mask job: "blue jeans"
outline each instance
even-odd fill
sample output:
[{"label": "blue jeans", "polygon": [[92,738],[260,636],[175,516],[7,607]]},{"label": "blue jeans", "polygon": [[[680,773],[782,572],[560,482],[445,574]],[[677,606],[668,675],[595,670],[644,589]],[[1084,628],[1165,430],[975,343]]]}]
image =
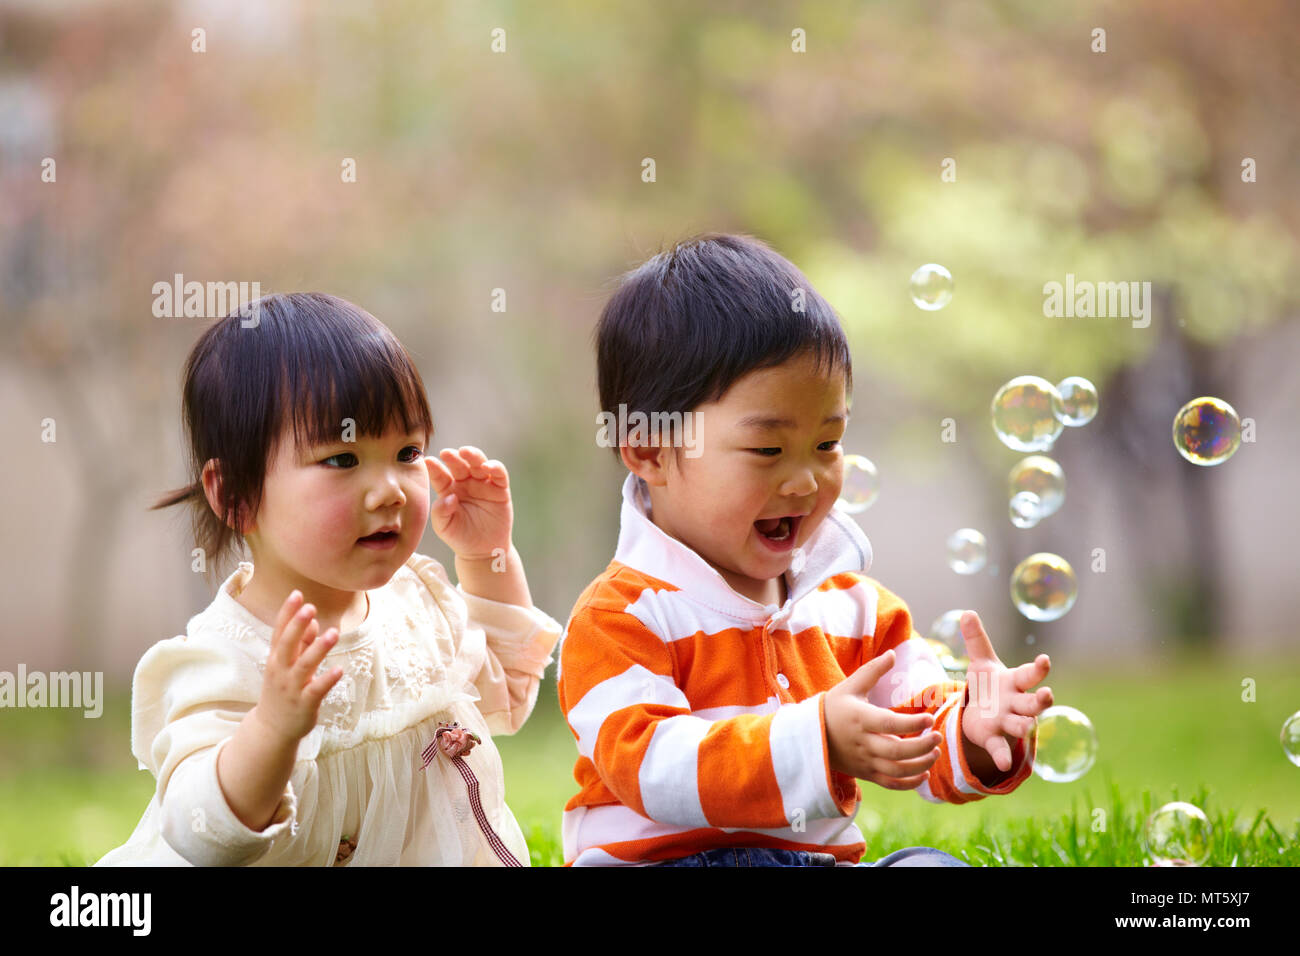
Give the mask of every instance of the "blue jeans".
[{"label": "blue jeans", "polygon": [[[720,866],[732,867],[739,866],[835,866],[835,858],[830,854],[769,848],[738,847],[734,848],[717,848],[680,858],[660,862],[652,865],[697,867]],[[894,852],[874,862],[859,862],[856,866],[897,867],[937,866],[965,867],[970,865],[937,849],[926,847],[909,847]]]}]

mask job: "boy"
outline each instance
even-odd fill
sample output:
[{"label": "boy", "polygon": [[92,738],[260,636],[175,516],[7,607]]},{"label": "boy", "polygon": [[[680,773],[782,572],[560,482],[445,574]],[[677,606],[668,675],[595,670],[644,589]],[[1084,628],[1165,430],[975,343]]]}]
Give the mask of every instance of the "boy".
[{"label": "boy", "polygon": [[[562,640],[558,681],[560,703],[580,751],[574,774],[581,790],[564,807],[563,846],[566,865],[846,865],[858,862],[866,846],[853,821],[860,793],[855,777],[892,789],[917,789],[928,801],[960,803],[1014,790],[1030,773],[1034,753],[1023,739],[1052,698],[1049,688],[1028,692],[1049,673],[1048,657],[1008,670],[997,658],[976,614],[966,612],[961,625],[971,663],[966,683],[948,681],[928,645],[915,636],[902,600],[868,577],[871,547],[856,522],[832,508],[841,490],[852,364],[836,314],[791,263],[747,236],[708,235],[681,244],[630,273],[603,311],[596,337],[601,408],[630,410],[660,424],[693,415],[692,427],[631,434],[616,450],[627,469],[620,536],[613,562],[579,597]],[[963,865],[937,850],[909,847],[875,865]],[[693,434],[699,447],[682,449],[684,433]]]}]

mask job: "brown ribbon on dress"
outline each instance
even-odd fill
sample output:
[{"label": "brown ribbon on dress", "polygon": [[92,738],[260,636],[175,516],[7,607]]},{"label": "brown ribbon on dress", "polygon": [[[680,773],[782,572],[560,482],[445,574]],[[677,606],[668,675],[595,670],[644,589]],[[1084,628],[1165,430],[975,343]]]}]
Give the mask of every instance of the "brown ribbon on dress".
[{"label": "brown ribbon on dress", "polygon": [[439,753],[450,759],[466,783],[470,804],[476,820],[490,847],[505,866],[523,866],[491,827],[481,803],[479,782],[463,757],[477,744],[482,742],[477,734],[460,727],[458,722],[440,724],[433,740],[422,753],[423,760],[420,770],[424,770]]}]

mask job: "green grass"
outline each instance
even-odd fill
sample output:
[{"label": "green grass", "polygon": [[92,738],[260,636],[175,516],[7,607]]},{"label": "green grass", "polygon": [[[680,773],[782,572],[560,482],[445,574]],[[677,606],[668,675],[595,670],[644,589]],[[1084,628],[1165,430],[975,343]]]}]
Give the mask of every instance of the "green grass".
[{"label": "green grass", "polygon": [[[1183,659],[1176,665],[1129,667],[1119,673],[1068,671],[1049,680],[1058,702],[1078,707],[1091,717],[1101,742],[1098,763],[1079,782],[1052,785],[1034,775],[1012,795],[958,806],[929,804],[913,792],[900,793],[865,784],[857,821],[868,841],[867,860],[913,844],[935,846],[977,865],[1143,865],[1147,862],[1140,838],[1142,823],[1157,806],[1175,799],[1189,800],[1207,813],[1214,828],[1210,866],[1300,865],[1300,770],[1285,759],[1278,737],[1283,719],[1300,708],[1300,668],[1295,660]],[[150,774],[135,770],[129,751],[129,698],[111,697],[98,721],[61,711],[3,711],[0,720],[0,865],[84,865],[127,839],[154,790]],[[506,765],[507,799],[528,838],[533,865],[560,865],[560,810],[573,793],[574,742],[558,711],[553,682],[546,682],[533,717],[517,736],[496,738]],[[1255,678],[1257,700],[1243,703],[1241,683],[1244,677]]]}]

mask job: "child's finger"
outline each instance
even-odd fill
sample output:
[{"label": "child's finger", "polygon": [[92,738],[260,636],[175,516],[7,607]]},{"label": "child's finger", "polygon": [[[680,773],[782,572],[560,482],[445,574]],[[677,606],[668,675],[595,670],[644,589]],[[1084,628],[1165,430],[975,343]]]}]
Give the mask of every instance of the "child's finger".
[{"label": "child's finger", "polygon": [[470,477],[470,471],[468,466],[455,449],[445,448],[440,451],[439,456],[452,476],[457,481],[463,481]]},{"label": "child's finger", "polygon": [[484,468],[490,480],[502,487],[507,487],[509,482],[507,471],[503,463],[497,460],[493,459],[485,463]]},{"label": "child's finger", "polygon": [[867,705],[872,708],[866,715],[865,725],[869,732],[880,734],[889,734],[906,737],[921,733],[933,726],[933,717],[930,713],[902,714],[874,705]]},{"label": "child's finger", "polygon": [[896,778],[885,776],[873,776],[872,781],[885,788],[895,790],[914,790],[927,780],[929,773],[923,773],[912,777]]},{"label": "child's finger", "polygon": [[891,648],[880,655],[861,665],[840,684],[845,687],[846,691],[865,699],[868,691],[875,685],[878,680],[892,668],[895,660],[895,651]]},{"label": "child's finger", "polygon": [[295,589],[285,600],[280,609],[272,636],[270,649],[269,653],[271,657],[278,657],[278,649],[284,644],[283,635],[287,625],[299,609],[303,598],[302,593]]},{"label": "child's finger", "polygon": [[1025,737],[1031,732],[1036,724],[1036,720],[1032,717],[1007,714],[1001,722],[1001,732],[1014,737]]},{"label": "child's finger", "polygon": [[316,677],[307,685],[306,690],[318,703],[340,679],[343,673],[342,667],[334,667],[329,671]]},{"label": "child's finger", "polygon": [[997,655],[977,613],[973,611],[965,611],[960,620],[960,629],[966,646],[968,658],[973,662],[980,660],[989,660],[998,661]]},{"label": "child's finger", "polygon": [[315,641],[320,624],[318,619],[312,618],[306,625],[300,638],[294,648],[290,663],[291,668],[296,667],[302,655]]},{"label": "child's finger", "polygon": [[940,733],[932,732],[918,737],[902,737],[878,733],[871,734],[867,741],[867,746],[872,755],[883,759],[900,760],[922,756],[939,745],[941,738]]},{"label": "child's finger", "polygon": [[454,480],[450,472],[440,459],[427,455],[424,460],[436,493],[441,496],[444,492],[454,484]]},{"label": "child's finger", "polygon": [[1027,717],[1036,717],[1044,708],[1038,695],[1029,693],[1019,693],[1011,696],[1009,703],[1009,711],[1016,715]]},{"label": "child's finger", "polygon": [[337,643],[338,633],[337,628],[332,627],[327,632],[311,642],[305,649],[295,664],[293,669],[297,686],[301,686],[307,682],[310,675],[314,673],[326,655]]},{"label": "child's finger", "polygon": [[896,778],[901,778],[925,772],[937,761],[940,752],[935,748],[917,757],[907,760],[887,760],[877,759],[874,764],[877,772]]},{"label": "child's finger", "polygon": [[459,450],[462,458],[470,469],[471,476],[480,479],[486,478],[484,467],[488,457],[479,449],[473,446],[462,446]]},{"label": "child's finger", "polygon": [[310,604],[305,604],[288,621],[281,636],[280,644],[275,653],[275,661],[282,668],[290,668],[298,655],[299,645],[308,627],[315,619],[315,607]]},{"label": "child's finger", "polygon": [[1003,772],[1010,769],[1013,760],[1009,744],[1000,734],[993,734],[983,747],[993,760],[996,767]]},{"label": "child's finger", "polygon": [[1013,670],[1013,681],[1017,690],[1026,691],[1046,678],[1050,670],[1050,660],[1046,654],[1041,654],[1033,661],[1020,665]]}]

